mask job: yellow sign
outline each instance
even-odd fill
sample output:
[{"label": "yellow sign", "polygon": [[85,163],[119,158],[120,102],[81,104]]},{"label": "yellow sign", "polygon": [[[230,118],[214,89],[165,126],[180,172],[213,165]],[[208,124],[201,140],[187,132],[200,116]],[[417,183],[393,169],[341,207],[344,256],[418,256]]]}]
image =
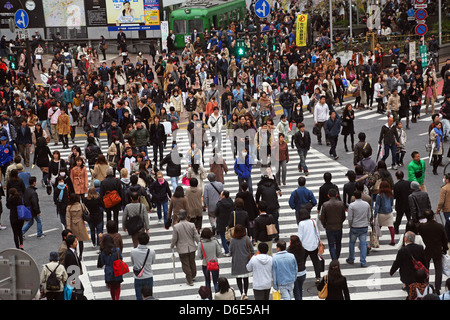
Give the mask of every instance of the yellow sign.
[{"label": "yellow sign", "polygon": [[160,10],[146,10],[145,13],[145,25],[159,25],[160,23],[159,16],[160,18],[159,11]]},{"label": "yellow sign", "polygon": [[296,27],[296,45],[301,47],[302,46],[306,46],[307,44],[307,16],[306,14],[302,14],[297,16]]}]

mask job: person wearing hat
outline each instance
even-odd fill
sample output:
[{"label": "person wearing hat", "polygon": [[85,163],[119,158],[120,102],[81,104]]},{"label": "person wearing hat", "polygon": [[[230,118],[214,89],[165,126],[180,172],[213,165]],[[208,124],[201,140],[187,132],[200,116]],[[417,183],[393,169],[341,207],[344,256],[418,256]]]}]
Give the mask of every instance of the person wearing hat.
[{"label": "person wearing hat", "polygon": [[408,198],[408,202],[410,210],[411,219],[416,223],[424,223],[427,221],[425,215],[425,210],[431,210],[431,202],[428,193],[420,189],[420,184],[416,181],[411,181],[410,187],[412,191]]},{"label": "person wearing hat", "polygon": [[[43,267],[40,278],[41,290],[41,296],[46,296],[47,300],[64,300],[64,285],[68,279],[68,275],[63,265],[59,264],[59,256],[57,251],[51,251],[49,257],[49,263],[43,265]],[[50,276],[54,271],[56,276],[59,282],[59,289],[56,288],[52,289],[47,287],[47,281]]]},{"label": "person wearing hat", "polygon": [[18,175],[19,179],[23,181],[26,188],[28,188],[30,184],[30,181],[31,175],[29,172],[23,171],[24,168],[22,164],[20,163],[19,162],[16,166],[17,172],[18,170]]}]

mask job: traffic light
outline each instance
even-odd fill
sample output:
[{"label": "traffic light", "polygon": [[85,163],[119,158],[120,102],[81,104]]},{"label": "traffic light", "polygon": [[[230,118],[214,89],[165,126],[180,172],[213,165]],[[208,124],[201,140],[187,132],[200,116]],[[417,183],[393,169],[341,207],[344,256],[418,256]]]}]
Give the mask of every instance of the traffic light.
[{"label": "traffic light", "polygon": [[241,57],[245,55],[246,51],[245,53],[245,45],[243,40],[237,40],[236,44],[237,50],[237,55]]},{"label": "traffic light", "polygon": [[9,53],[8,55],[9,65],[11,70],[18,70],[18,61],[17,54],[15,53]]}]

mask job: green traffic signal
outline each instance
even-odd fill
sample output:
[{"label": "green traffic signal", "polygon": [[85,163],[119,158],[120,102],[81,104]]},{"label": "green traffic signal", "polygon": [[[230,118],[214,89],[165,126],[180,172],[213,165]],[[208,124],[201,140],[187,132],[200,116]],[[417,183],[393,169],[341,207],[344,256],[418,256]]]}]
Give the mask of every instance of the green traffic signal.
[{"label": "green traffic signal", "polygon": [[11,71],[12,70],[18,70],[17,54],[13,53],[11,54],[12,53],[8,54],[8,58]]},{"label": "green traffic signal", "polygon": [[244,47],[245,45],[243,41],[242,40],[238,40],[237,43],[237,52],[238,56],[241,56],[245,55],[245,47]]},{"label": "green traffic signal", "polygon": [[238,51],[238,55],[240,56],[244,55],[244,49],[243,48],[239,48]]}]

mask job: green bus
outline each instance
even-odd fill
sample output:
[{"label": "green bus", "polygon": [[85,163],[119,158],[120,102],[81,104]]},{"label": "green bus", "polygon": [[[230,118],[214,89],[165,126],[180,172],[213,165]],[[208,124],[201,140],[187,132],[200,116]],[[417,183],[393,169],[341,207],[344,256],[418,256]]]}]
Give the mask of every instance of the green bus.
[{"label": "green bus", "polygon": [[238,21],[245,18],[246,10],[246,0],[240,0],[228,1],[226,0],[193,0],[188,1],[179,8],[173,11],[170,15],[169,25],[175,36],[175,47],[178,49],[184,48],[186,44],[186,39],[191,37],[191,35],[196,28],[201,37],[204,29],[211,30],[212,25],[216,29],[223,28],[227,28],[232,21]]}]

